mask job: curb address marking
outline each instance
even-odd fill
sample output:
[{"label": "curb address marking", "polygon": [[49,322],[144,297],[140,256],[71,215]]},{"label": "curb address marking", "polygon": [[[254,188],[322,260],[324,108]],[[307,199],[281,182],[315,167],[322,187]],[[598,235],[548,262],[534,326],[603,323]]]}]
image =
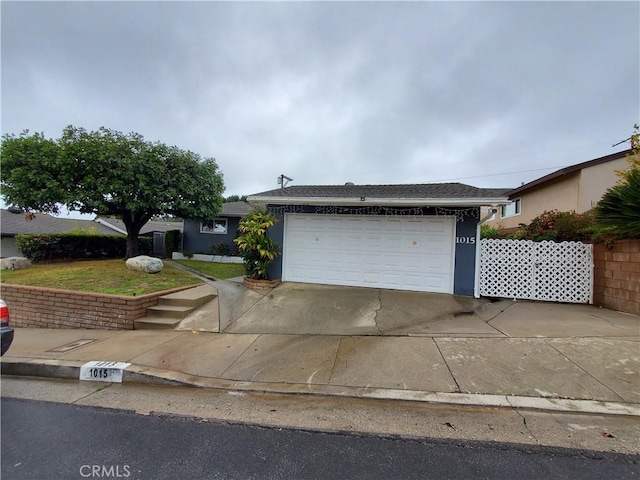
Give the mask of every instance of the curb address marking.
[{"label": "curb address marking", "polygon": [[107,361],[90,361],[81,366],[79,378],[81,380],[107,382],[122,383],[123,370],[132,364],[131,363]]}]

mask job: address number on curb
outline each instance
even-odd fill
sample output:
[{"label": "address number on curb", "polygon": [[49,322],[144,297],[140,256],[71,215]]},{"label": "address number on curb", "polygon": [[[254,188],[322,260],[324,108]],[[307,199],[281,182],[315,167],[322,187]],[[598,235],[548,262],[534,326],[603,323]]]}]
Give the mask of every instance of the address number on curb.
[{"label": "address number on curb", "polygon": [[99,361],[90,361],[81,366],[79,379],[82,380],[119,383],[122,383],[123,374],[123,370],[131,364],[123,362]]}]

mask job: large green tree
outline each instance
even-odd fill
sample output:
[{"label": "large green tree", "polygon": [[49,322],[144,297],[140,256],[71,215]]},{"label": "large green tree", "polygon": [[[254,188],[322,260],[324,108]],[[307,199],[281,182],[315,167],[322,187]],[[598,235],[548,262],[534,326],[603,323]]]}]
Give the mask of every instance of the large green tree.
[{"label": "large green tree", "polygon": [[19,135],[7,134],[2,137],[1,166],[2,197],[7,203],[35,212],[58,213],[62,205],[69,210],[120,218],[127,228],[127,258],[138,255],[138,238],[141,228],[155,215],[173,215],[183,218],[213,218],[222,206],[223,178],[214,159],[202,159],[198,154],[160,143],[147,141],[137,133],[126,134],[105,128],[94,131],[68,126],[59,139],[47,139],[41,133],[30,134],[26,131]]}]

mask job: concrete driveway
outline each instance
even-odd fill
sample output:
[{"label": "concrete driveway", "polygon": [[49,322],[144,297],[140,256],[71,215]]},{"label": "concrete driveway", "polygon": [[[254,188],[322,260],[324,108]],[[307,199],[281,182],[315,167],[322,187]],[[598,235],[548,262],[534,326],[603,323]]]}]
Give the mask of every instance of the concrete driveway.
[{"label": "concrete driveway", "polygon": [[333,335],[425,335],[504,336],[501,332],[490,326],[476,313],[485,310],[490,304],[489,300],[441,294],[336,286],[294,283],[283,283],[265,295],[223,331],[228,333]]}]

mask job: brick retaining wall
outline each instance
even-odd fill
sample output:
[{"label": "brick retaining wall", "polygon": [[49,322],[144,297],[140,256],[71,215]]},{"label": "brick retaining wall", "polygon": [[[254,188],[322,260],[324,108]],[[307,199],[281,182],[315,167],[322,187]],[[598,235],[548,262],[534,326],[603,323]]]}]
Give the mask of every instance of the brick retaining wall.
[{"label": "brick retaining wall", "polygon": [[613,249],[601,244],[594,245],[594,304],[624,312],[640,315],[640,240],[624,240],[615,242]]},{"label": "brick retaining wall", "polygon": [[48,288],[6,284],[0,284],[0,296],[9,307],[12,326],[21,327],[108,329],[134,329],[134,320],[145,316],[147,307],[157,305],[158,297],[193,287],[185,287],[139,296],[123,296],[63,290]]}]

